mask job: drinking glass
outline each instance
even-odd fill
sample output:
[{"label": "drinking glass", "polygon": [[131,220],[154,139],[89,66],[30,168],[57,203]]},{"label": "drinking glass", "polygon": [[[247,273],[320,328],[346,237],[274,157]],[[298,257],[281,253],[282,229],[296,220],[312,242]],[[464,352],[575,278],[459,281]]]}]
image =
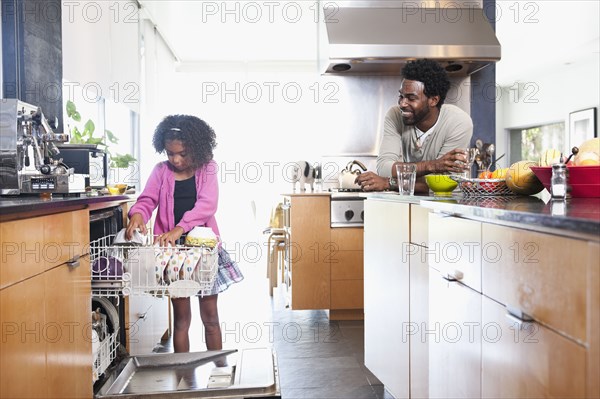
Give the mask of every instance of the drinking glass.
[{"label": "drinking glass", "polygon": [[414,195],[415,186],[416,178],[416,164],[406,163],[396,165],[397,177],[400,195]]},{"label": "drinking glass", "polygon": [[476,158],[479,154],[479,149],[477,148],[466,148],[464,149],[465,153],[466,161],[465,169],[462,175],[464,178],[471,178],[472,174],[472,167],[474,162]]}]

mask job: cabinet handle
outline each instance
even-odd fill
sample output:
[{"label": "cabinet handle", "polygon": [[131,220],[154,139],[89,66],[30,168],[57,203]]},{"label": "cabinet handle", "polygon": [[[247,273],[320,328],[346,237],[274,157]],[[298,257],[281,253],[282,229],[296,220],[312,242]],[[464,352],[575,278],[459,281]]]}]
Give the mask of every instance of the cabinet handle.
[{"label": "cabinet handle", "polygon": [[67,261],[67,265],[72,269],[76,268],[80,266],[79,256],[77,256],[71,259],[72,260]]},{"label": "cabinet handle", "polygon": [[461,271],[457,270],[456,270],[452,273],[449,272],[445,274],[447,275],[442,275],[442,278],[450,282],[456,282],[462,280],[464,277],[464,275]]},{"label": "cabinet handle", "polygon": [[535,321],[533,318],[525,313],[520,309],[516,307],[511,306],[507,304],[505,307],[507,311],[506,316],[509,321],[511,325],[516,325],[520,330],[524,330],[528,328],[528,325]]},{"label": "cabinet handle", "polygon": [[138,313],[138,319],[140,319],[145,320],[147,316],[147,312],[142,312],[144,313]]}]

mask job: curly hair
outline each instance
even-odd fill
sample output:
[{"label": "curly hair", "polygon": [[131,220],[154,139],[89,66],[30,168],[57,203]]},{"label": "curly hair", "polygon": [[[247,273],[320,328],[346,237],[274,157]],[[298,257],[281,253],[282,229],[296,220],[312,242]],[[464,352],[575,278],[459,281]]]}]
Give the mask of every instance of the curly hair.
[{"label": "curly hair", "polygon": [[216,135],[213,129],[204,121],[196,116],[188,115],[171,115],[164,118],[158,125],[155,130],[153,137],[153,146],[158,153],[165,152],[165,142],[168,140],[180,140],[190,155],[194,167],[198,168],[203,166],[213,159],[213,150],[216,146]]},{"label": "curly hair", "polygon": [[436,107],[440,108],[444,102],[448,91],[450,87],[450,83],[446,71],[442,68],[440,64],[432,60],[422,59],[407,63],[402,70],[402,76],[406,79],[422,82],[424,85],[424,94],[428,97],[437,96],[441,97]]}]

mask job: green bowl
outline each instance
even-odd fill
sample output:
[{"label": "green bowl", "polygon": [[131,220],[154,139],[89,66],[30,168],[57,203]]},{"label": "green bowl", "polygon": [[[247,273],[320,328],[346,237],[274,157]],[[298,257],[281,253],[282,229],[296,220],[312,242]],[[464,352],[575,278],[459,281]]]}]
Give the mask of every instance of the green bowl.
[{"label": "green bowl", "polygon": [[425,176],[426,183],[435,195],[443,195],[447,196],[451,195],[452,191],[458,186],[458,182],[452,179],[447,175],[434,175],[430,174]]}]

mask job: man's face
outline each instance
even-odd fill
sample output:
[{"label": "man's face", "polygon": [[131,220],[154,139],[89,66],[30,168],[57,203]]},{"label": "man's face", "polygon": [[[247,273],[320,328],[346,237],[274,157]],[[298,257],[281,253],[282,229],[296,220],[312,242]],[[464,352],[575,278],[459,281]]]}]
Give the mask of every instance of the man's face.
[{"label": "man's face", "polygon": [[438,101],[437,96],[429,98],[424,93],[424,85],[422,82],[404,79],[402,82],[399,92],[399,98],[398,103],[402,112],[402,117],[404,124],[409,126],[416,125],[425,120],[430,114],[431,108],[436,106]]}]

